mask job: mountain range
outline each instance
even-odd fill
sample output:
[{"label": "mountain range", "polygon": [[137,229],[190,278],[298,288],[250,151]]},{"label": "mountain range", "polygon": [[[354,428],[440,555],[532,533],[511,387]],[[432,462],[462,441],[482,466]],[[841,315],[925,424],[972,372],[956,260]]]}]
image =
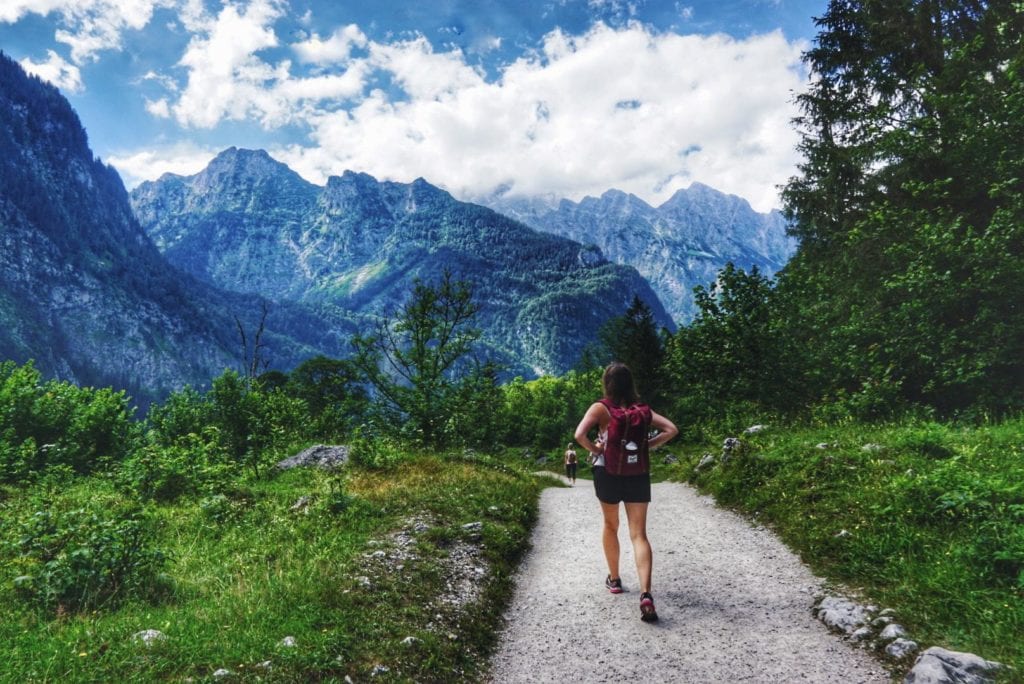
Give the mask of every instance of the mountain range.
[{"label": "mountain range", "polygon": [[435,282],[446,269],[470,283],[480,309],[481,354],[524,376],[563,372],[574,365],[608,319],[621,315],[636,296],[646,303],[658,324],[671,329],[691,313],[685,298],[695,282],[710,282],[724,258],[773,270],[783,264],[791,245],[777,216],[754,214],[744,202],[696,185],[656,209],[617,190],[578,203],[495,200],[496,209],[460,201],[421,178],[411,183],[381,182],[363,173],[345,172],[319,187],[261,151],[229,148],[195,176],[166,175],[128,193],[115,170],[94,157],[77,115],[59,92],[0,53],[0,360],[33,361],[47,376],[125,389],[142,405],[186,384],[203,386],[227,367],[242,368],[251,360],[253,334],[264,325],[262,354],[271,368],[288,370],[316,353],[339,358],[349,354],[349,339],[404,303],[416,281]]},{"label": "mountain range", "polygon": [[549,198],[507,198],[499,195],[484,200],[489,206],[532,227],[586,244],[597,244],[605,256],[614,263],[633,265],[649,282],[674,320],[682,326],[697,314],[692,291],[695,285],[708,285],[715,280],[719,271],[729,262],[746,270],[756,267],[763,274],[770,276],[782,268],[796,250],[797,240],[787,234],[787,223],[782,213],[776,210],[766,213],[756,212],[745,199],[722,193],[701,183],[694,183],[688,188],[679,190],[667,201],[655,208],[634,195],[611,189],[598,198],[587,197],[579,202]]},{"label": "mountain range", "polygon": [[[94,158],[77,115],[56,88],[24,72],[21,67],[0,52],[0,360],[33,361],[45,375],[84,384],[126,389],[141,405],[185,384],[203,385],[227,367],[241,367],[244,358],[238,329],[248,331],[250,343],[261,321],[261,298],[218,290],[170,265],[138,224],[117,171]],[[354,325],[342,311],[313,310],[291,304],[276,307],[267,318],[263,341],[279,365],[295,364],[317,351],[340,353]],[[333,337],[322,330],[326,319],[337,332]]]},{"label": "mountain range", "polygon": [[228,149],[217,156],[204,171],[189,177],[168,174],[131,192],[132,207],[150,236],[171,264],[216,287],[281,300],[333,305],[355,314],[373,317],[392,313],[405,301],[415,281],[433,282],[445,268],[472,285],[485,354],[514,373],[528,375],[563,372],[572,366],[605,321],[622,314],[636,295],[650,307],[659,325],[674,325],[654,292],[634,268],[609,263],[597,248],[535,230],[483,206],[459,201],[420,178],[411,183],[381,182],[366,174],[350,172],[328,179],[324,186],[314,185],[261,150]]}]

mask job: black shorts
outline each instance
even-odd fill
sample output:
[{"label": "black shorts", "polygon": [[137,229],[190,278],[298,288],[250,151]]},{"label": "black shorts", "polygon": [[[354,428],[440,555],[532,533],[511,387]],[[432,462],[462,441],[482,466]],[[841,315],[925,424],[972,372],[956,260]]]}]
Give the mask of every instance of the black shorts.
[{"label": "black shorts", "polygon": [[577,463],[565,463],[566,476],[574,480],[576,476],[577,467]]},{"label": "black shorts", "polygon": [[615,504],[622,502],[635,503],[651,501],[651,489],[650,474],[623,476],[614,476],[607,473],[604,466],[594,466],[592,470],[595,490],[598,499],[604,503]]}]

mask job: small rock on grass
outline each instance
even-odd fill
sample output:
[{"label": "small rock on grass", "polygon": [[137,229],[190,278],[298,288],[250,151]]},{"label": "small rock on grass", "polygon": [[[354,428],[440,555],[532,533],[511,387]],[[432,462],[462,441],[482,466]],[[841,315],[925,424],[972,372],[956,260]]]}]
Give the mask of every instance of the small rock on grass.
[{"label": "small rock on grass", "polygon": [[166,635],[158,630],[152,629],[149,629],[138,632],[133,635],[133,639],[142,643],[147,646],[150,646],[167,639]]},{"label": "small rock on grass", "polygon": [[918,650],[918,646],[916,642],[902,638],[898,638],[888,645],[885,650],[889,656],[897,659],[901,659]]},{"label": "small rock on grass", "polygon": [[1004,667],[1001,663],[987,660],[974,654],[947,650],[940,647],[931,647],[921,654],[904,680],[904,684],[989,684],[994,681],[994,674]]}]

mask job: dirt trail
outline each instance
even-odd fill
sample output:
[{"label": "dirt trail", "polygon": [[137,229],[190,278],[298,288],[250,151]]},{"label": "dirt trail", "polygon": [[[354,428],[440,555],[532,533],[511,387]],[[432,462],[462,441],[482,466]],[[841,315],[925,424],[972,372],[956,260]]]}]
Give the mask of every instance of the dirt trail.
[{"label": "dirt trail", "polygon": [[712,500],[679,483],[655,483],[647,530],[655,552],[653,590],[661,620],[655,624],[640,622],[635,566],[623,516],[620,538],[623,550],[621,569],[626,593],[611,596],[603,586],[606,569],[600,544],[601,516],[591,482],[580,480],[574,488],[548,488],[542,495],[533,546],[517,574],[517,587],[493,665],[492,682],[762,682],[775,684],[785,682],[890,682],[890,676],[875,660],[829,633],[810,613],[815,596],[821,593],[820,582],[770,531],[754,527],[740,516],[716,507]]}]

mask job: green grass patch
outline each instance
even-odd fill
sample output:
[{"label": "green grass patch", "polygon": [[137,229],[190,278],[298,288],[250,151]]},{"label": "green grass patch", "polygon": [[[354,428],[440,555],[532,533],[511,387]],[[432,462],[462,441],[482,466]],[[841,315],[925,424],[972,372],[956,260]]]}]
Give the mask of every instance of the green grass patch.
[{"label": "green grass patch", "polygon": [[680,465],[672,467],[676,478],[690,480],[728,506],[741,510],[770,526],[822,576],[860,589],[869,600],[897,610],[898,620],[923,647],[931,645],[972,652],[1014,667],[1017,673],[1024,672],[1024,542],[1024,421],[1017,420],[991,426],[966,428],[923,422],[883,426],[798,427],[772,429],[757,435],[743,437],[745,448],[728,462],[697,471],[702,452],[721,453],[721,444],[692,449]]},{"label": "green grass patch", "polygon": [[[477,681],[482,675],[511,586],[511,575],[524,550],[537,513],[537,479],[482,456],[407,455],[403,461],[382,469],[348,468],[341,476],[307,468],[234,481],[219,494],[184,497],[172,503],[148,503],[142,511],[152,546],[168,558],[150,588],[135,587],[89,608],[28,601],[15,583],[27,564],[18,540],[22,522],[44,508],[62,512],[93,500],[101,511],[137,504],[110,477],[76,476],[56,486],[52,481],[0,491],[0,639],[4,644],[4,676],[13,681],[211,681],[216,670],[230,670],[228,681],[363,681],[376,672],[378,681]],[[132,638],[147,628],[161,631],[168,638],[147,647]],[[294,647],[281,641],[292,636]]]}]

